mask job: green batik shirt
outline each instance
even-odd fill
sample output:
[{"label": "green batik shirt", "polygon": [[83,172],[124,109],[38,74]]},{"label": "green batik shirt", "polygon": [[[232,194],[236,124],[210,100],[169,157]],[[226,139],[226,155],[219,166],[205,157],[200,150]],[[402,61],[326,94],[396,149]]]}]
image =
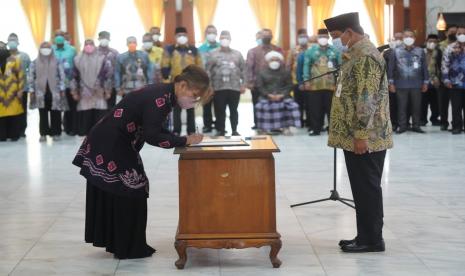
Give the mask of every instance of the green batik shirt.
[{"label": "green batik shirt", "polygon": [[388,84],[385,67],[385,62],[382,56],[377,49],[369,40],[365,38],[352,46],[348,52],[344,55],[344,59],[332,103],[328,146],[334,147],[349,151],[354,151],[354,138],[359,139],[368,139],[368,152],[376,152],[385,150],[393,147],[392,132],[389,109],[389,103]]}]

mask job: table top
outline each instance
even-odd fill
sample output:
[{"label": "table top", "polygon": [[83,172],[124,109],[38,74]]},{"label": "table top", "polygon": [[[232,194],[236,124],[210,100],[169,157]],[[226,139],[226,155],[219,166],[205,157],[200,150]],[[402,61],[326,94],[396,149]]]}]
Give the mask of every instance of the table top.
[{"label": "table top", "polygon": [[234,153],[257,152],[280,152],[280,150],[273,140],[271,136],[265,136],[253,136],[249,138],[241,137],[250,145],[246,146],[227,146],[223,147],[219,146],[201,147],[178,147],[174,149],[174,154],[190,154],[213,153]]}]

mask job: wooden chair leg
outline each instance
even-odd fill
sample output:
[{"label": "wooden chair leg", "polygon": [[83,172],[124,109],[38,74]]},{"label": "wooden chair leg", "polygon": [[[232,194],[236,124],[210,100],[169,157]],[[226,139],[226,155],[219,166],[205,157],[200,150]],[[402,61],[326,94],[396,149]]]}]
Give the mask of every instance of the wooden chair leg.
[{"label": "wooden chair leg", "polygon": [[280,267],[282,262],[281,262],[277,256],[282,246],[282,243],[280,239],[277,239],[271,244],[270,257],[271,262],[274,268],[278,268]]},{"label": "wooden chair leg", "polygon": [[187,260],[187,255],[186,251],[187,247],[187,242],[182,240],[176,240],[174,245],[177,252],[179,256],[179,259],[175,262],[175,266],[179,269],[184,269],[185,264]]}]

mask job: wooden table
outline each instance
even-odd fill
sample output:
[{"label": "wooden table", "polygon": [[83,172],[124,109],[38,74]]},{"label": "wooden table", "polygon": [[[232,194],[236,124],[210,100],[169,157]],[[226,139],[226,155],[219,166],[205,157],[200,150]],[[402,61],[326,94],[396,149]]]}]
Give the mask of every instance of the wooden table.
[{"label": "wooden table", "polygon": [[179,257],[175,264],[178,269],[183,269],[187,260],[186,249],[189,247],[222,249],[271,246],[269,257],[274,268],[279,268],[281,263],[277,256],[282,244],[276,227],[275,184],[275,173],[273,153],[280,151],[270,136],[264,136],[260,139],[254,140],[247,140],[250,146],[222,147],[196,147],[176,148],[174,153],[180,155],[179,162],[179,221],[175,244]]}]

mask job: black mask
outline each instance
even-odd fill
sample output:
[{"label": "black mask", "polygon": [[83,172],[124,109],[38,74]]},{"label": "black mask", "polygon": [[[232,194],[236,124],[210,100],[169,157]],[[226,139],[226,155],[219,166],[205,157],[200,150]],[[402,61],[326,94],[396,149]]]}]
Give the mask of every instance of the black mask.
[{"label": "black mask", "polygon": [[271,43],[271,37],[263,37],[262,40],[263,44],[268,45]]},{"label": "black mask", "polygon": [[456,41],[456,35],[454,34],[449,34],[448,36],[448,40],[452,42],[452,41]]}]

